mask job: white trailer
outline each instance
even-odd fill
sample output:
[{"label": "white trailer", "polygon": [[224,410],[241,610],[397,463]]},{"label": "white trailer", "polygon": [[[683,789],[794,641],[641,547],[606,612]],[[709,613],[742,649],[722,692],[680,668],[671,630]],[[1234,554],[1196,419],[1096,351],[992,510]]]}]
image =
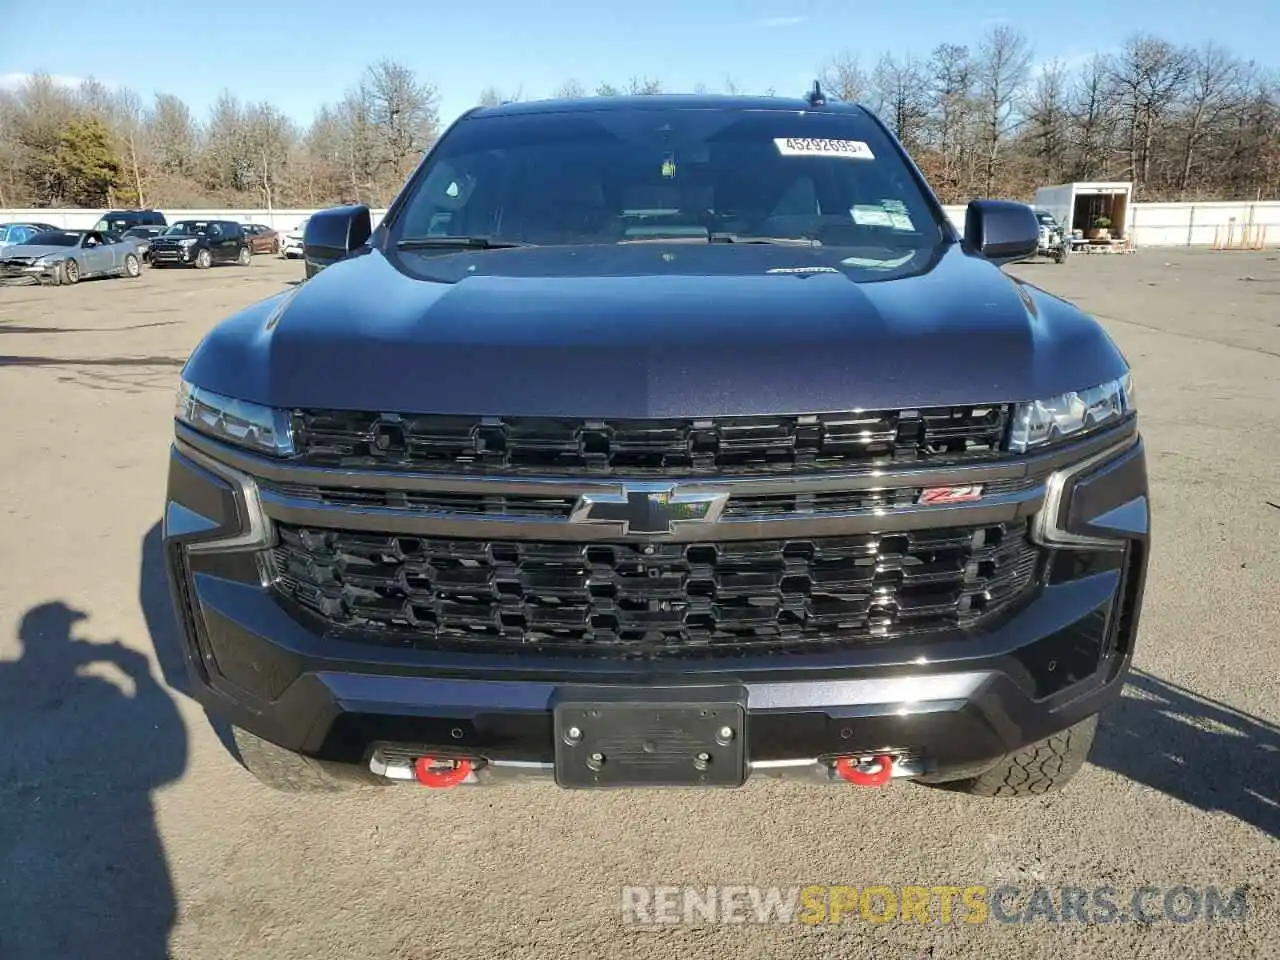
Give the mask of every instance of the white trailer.
[{"label": "white trailer", "polygon": [[[1034,208],[1051,213],[1054,217],[1077,242],[1107,244],[1125,243],[1129,223],[1132,186],[1131,182],[1077,182],[1040,188],[1036,190]],[[1099,220],[1106,220],[1104,227]]]}]

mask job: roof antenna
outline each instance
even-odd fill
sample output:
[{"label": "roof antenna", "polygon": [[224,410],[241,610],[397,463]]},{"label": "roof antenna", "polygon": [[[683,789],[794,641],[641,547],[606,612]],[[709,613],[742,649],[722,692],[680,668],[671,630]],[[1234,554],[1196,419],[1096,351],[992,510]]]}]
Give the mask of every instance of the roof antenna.
[{"label": "roof antenna", "polygon": [[807,94],[806,99],[811,107],[823,106],[827,103],[825,95],[822,90],[819,81],[815,79],[813,86],[809,93]]}]

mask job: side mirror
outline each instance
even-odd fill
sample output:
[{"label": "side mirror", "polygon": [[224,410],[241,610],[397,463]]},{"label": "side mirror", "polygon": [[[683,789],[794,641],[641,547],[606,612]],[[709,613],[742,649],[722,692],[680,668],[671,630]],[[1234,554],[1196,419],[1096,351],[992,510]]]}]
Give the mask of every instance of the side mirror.
[{"label": "side mirror", "polygon": [[1009,201],[983,199],[970,201],[966,210],[964,237],[966,248],[997,264],[1013,262],[1033,255],[1037,251],[1039,236],[1039,224],[1032,209],[1025,204]]},{"label": "side mirror", "polygon": [[366,243],[372,233],[370,208],[365,204],[332,208],[315,213],[307,220],[303,240],[303,256],[308,277],[346,256]]}]

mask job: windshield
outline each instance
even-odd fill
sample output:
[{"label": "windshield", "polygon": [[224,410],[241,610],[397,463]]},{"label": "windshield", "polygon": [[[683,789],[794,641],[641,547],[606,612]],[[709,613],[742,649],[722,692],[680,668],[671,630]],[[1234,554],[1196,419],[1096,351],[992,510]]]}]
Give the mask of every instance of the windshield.
[{"label": "windshield", "polygon": [[165,232],[166,235],[198,235],[202,236],[207,234],[212,224],[207,221],[179,221],[168,228]]},{"label": "windshield", "polygon": [[914,252],[935,247],[945,236],[929,203],[889,139],[865,115],[811,111],[636,108],[474,118],[460,123],[439,144],[393,227],[393,239],[401,243],[435,237],[477,237],[510,244],[576,245],[668,240],[744,242],[769,239]]},{"label": "windshield", "polygon": [[63,246],[68,247],[75,246],[79,243],[81,235],[77,233],[58,231],[37,234],[28,241],[28,245],[39,246]]}]

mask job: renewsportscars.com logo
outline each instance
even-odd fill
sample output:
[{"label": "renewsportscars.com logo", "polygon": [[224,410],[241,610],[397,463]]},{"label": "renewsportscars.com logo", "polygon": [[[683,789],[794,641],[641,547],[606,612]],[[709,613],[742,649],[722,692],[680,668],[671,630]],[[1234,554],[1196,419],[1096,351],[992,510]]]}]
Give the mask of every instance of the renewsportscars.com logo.
[{"label": "renewsportscars.com logo", "polygon": [[699,924],[792,924],[827,925],[849,923],[983,924],[993,922],[1012,924],[1053,923],[1186,923],[1222,921],[1244,922],[1247,915],[1246,887],[1142,886],[1127,892],[1111,886],[1056,886],[979,885],[889,886],[808,885],[787,887],[728,886],[626,886],[621,890],[621,912],[624,923],[648,925]]}]

